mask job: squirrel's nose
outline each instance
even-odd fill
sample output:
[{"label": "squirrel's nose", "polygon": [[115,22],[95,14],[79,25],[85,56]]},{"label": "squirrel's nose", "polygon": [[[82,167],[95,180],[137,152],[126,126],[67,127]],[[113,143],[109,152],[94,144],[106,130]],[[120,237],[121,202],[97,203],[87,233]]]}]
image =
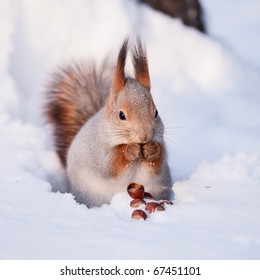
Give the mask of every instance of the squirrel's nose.
[{"label": "squirrel's nose", "polygon": [[140,133],[138,136],[140,143],[143,143],[148,142],[152,140],[152,135],[153,135],[152,131],[148,130],[150,131],[143,131],[143,133]]},{"label": "squirrel's nose", "polygon": [[146,136],[148,135],[143,134],[141,135],[139,135],[139,141],[142,143],[146,142],[148,137]]}]

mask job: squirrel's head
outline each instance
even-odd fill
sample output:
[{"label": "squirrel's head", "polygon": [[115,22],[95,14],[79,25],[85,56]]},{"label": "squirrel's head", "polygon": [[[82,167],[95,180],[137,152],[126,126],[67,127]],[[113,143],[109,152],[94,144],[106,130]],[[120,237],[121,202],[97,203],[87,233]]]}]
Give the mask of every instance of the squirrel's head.
[{"label": "squirrel's head", "polygon": [[135,143],[143,143],[153,141],[161,142],[163,134],[163,125],[159,116],[150,91],[150,79],[146,53],[144,48],[140,39],[138,39],[135,47],[131,49],[132,58],[135,74],[135,78],[125,78],[125,65],[128,49],[128,40],[126,39],[121,48],[118,57],[111,90],[106,107],[106,113],[109,117],[108,119],[113,122],[113,132],[118,140],[117,142],[122,144]]}]

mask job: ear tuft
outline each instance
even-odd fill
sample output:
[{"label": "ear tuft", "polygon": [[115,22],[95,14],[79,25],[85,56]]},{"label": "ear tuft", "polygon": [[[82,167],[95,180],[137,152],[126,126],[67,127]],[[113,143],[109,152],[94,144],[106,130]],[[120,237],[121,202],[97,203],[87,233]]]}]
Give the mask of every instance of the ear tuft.
[{"label": "ear tuft", "polygon": [[132,61],[134,66],[135,76],[135,77],[140,84],[146,88],[150,90],[151,85],[150,84],[150,78],[146,53],[145,47],[144,47],[140,38],[138,36],[136,46],[132,48]]},{"label": "ear tuft", "polygon": [[123,43],[119,52],[118,56],[117,63],[114,76],[113,85],[114,92],[117,93],[121,90],[122,90],[124,86],[126,81],[125,77],[125,73],[124,71],[126,60],[128,49],[128,38],[126,38]]}]

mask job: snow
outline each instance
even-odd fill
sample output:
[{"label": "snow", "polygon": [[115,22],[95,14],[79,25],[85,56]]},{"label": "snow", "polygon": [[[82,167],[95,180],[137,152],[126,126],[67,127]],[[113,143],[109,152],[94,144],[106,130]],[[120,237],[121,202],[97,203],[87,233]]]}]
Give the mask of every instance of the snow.
[{"label": "snow", "polygon": [[[259,1],[231,1],[203,0],[209,35],[204,35],[191,28],[184,27],[179,20],[172,19],[155,11],[144,5],[139,8],[135,1],[120,0],[100,1],[71,0],[65,1],[60,0],[32,1],[28,0],[8,1],[0,0],[0,7],[0,156],[0,259],[260,259],[260,224],[259,220],[260,206],[260,103],[259,90],[260,86],[259,35],[260,16]],[[166,127],[166,139],[168,147],[170,168],[175,180],[173,187],[175,198],[173,206],[168,206],[165,212],[154,213],[145,221],[136,221],[131,219],[130,199],[126,193],[117,193],[110,205],[89,209],[82,205],[77,204],[70,193],[65,193],[66,183],[64,173],[52,146],[50,130],[42,115],[43,94],[48,75],[57,64],[75,59],[88,57],[100,61],[110,53],[112,60],[117,54],[118,49],[127,33],[133,39],[136,32],[142,35],[147,47],[154,100]]]}]

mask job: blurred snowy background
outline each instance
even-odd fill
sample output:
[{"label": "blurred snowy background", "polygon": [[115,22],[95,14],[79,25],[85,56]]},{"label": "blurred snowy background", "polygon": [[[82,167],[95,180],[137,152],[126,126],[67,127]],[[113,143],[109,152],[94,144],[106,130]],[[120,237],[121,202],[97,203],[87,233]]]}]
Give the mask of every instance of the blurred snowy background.
[{"label": "blurred snowy background", "polygon": [[[179,19],[174,19],[134,0],[47,0],[43,1],[23,0],[0,0],[0,229],[0,259],[205,259],[260,259],[260,253],[260,50],[260,0],[243,1],[205,0],[200,1],[204,10],[207,35],[193,28],[184,26]],[[100,62],[109,53],[113,60],[126,34],[134,36],[138,32],[146,43],[149,61],[153,96],[166,127],[166,140],[168,145],[170,168],[174,178],[175,205],[153,215],[145,222],[132,221],[128,196],[124,192],[116,195],[111,204],[100,208],[88,209],[82,205],[78,205],[69,193],[52,192],[52,187],[61,191],[64,186],[63,171],[52,146],[49,128],[42,115],[43,94],[48,75],[56,65],[78,58],[90,58]]]}]

